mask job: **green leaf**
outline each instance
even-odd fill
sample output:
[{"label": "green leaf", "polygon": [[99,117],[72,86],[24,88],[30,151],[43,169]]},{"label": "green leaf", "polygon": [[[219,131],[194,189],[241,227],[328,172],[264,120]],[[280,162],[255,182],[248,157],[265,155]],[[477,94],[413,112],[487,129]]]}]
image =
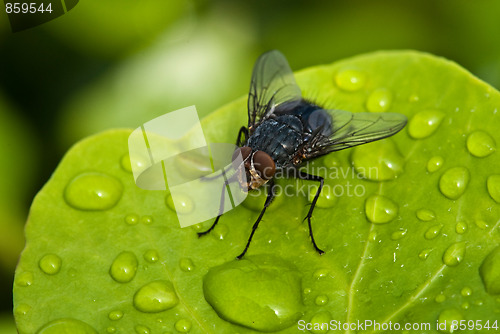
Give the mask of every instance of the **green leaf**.
[{"label": "green leaf", "polygon": [[[137,333],[189,332],[194,333],[249,333],[257,331],[296,333],[305,323],[339,321],[343,323],[370,320],[381,324],[430,323],[429,333],[437,332],[436,322],[448,320],[444,330],[451,331],[450,320],[481,320],[493,325],[500,308],[498,279],[500,266],[499,245],[500,206],[498,202],[500,165],[496,144],[500,142],[499,93],[450,61],[415,52],[379,52],[301,71],[296,77],[304,95],[328,107],[352,111],[399,112],[409,117],[409,125],[392,138],[328,155],[305,167],[310,172],[327,177],[324,192],[314,213],[312,224],[316,242],[326,253],[320,257],[312,247],[304,219],[309,198],[317,185],[312,182],[278,179],[282,191],[264,217],[243,260],[234,260],[242,251],[265,196],[249,197],[241,206],[225,214],[211,235],[198,239],[196,232],[206,230],[212,222],[181,229],[173,211],[168,208],[166,192],[145,191],[135,186],[127,159],[127,138],[131,130],[116,130],[93,136],[73,146],[34,201],[26,230],[27,244],[17,269],[14,287],[16,319],[20,333],[98,332]],[[238,128],[246,123],[246,98],[239,99],[203,119],[204,133],[210,142],[234,142]],[[327,332],[316,326],[314,333]]]}]

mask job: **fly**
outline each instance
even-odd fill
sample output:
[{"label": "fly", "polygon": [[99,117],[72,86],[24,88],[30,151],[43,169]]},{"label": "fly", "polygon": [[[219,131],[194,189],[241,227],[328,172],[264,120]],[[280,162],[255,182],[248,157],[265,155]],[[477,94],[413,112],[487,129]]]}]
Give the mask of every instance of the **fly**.
[{"label": "fly", "polygon": [[[300,179],[318,182],[319,186],[304,220],[308,220],[309,234],[313,246],[319,254],[325,253],[317,245],[314,238],[311,223],[311,218],[324,183],[324,177],[309,174],[299,170],[301,163],[333,152],[378,140],[394,135],[407,124],[406,116],[395,113],[372,113],[364,112],[356,113],[340,110],[328,110],[303,98],[299,87],[296,83],[292,72],[285,57],[278,51],[274,50],[261,55],[254,66],[248,99],[248,124],[239,130],[236,143],[239,148],[235,153],[240,153],[244,163],[240,167],[246,174],[246,181],[240,180],[248,191],[267,186],[266,202],[253,226],[244,251],[236,258],[241,259],[247,251],[252,239],[267,208],[271,203],[276,194],[276,185],[273,178],[277,171],[291,174]],[[214,229],[222,215],[221,212],[207,231],[198,233],[200,237],[207,234]],[[221,209],[223,206],[224,195],[221,196]]]}]

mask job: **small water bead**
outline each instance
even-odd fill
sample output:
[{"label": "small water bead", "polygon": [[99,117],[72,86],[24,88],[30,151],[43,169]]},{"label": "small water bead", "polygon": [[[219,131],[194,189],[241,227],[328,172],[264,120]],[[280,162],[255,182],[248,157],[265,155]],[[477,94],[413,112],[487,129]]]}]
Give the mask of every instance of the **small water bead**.
[{"label": "small water bead", "polygon": [[127,214],[125,218],[125,222],[130,225],[136,225],[139,221],[139,216],[135,214]]},{"label": "small water bead", "polygon": [[426,110],[416,113],[408,125],[408,131],[410,136],[415,139],[422,139],[428,137],[434,133],[437,129],[441,123],[445,115],[446,114],[442,112],[437,110]]},{"label": "small water bead", "polygon": [[390,139],[386,139],[371,143],[368,145],[362,145],[354,147],[351,156],[351,160],[357,173],[362,177],[374,181],[383,181],[395,179],[404,171],[404,158],[398,150],[394,142]]},{"label": "small water bead", "polygon": [[144,225],[149,225],[153,223],[153,217],[148,215],[144,215],[146,216],[141,217],[141,223],[146,224]]},{"label": "small water bead", "polygon": [[111,176],[101,173],[90,172],[86,173],[83,173],[77,176],[70,181],[65,189],[64,196],[67,203],[75,209],[92,211],[105,210],[109,209],[115,206],[122,196],[123,191],[123,187],[119,180]]},{"label": "small water bead", "polygon": [[132,167],[129,154],[128,153],[124,155],[123,155],[121,159],[120,160],[121,167],[127,172],[132,173]]},{"label": "small water bead", "polygon": [[492,175],[488,177],[487,182],[487,186],[488,192],[491,197],[495,202],[500,203],[500,175],[496,174],[498,175]]},{"label": "small water bead", "polygon": [[136,326],[135,327],[135,332],[138,334],[149,334],[151,333],[149,328],[146,326],[142,325],[138,325]]},{"label": "small water bead", "polygon": [[440,156],[435,156],[431,158],[430,158],[427,163],[427,171],[431,173],[433,173],[440,169],[443,165],[444,163],[444,159]]},{"label": "small water bead", "polygon": [[398,213],[398,205],[388,198],[384,196],[380,195],[372,195],[368,197],[365,203],[365,212],[367,217],[370,222],[377,224],[382,224],[387,223],[395,219]]},{"label": "small water bead", "polygon": [[327,154],[323,159],[323,165],[328,168],[339,168],[341,164],[340,163],[339,159],[334,155],[332,154]]},{"label": "small water bead", "polygon": [[432,210],[426,209],[419,209],[418,211],[417,209],[416,215],[419,220],[427,222],[435,219],[436,215],[435,214]]},{"label": "small water bead", "polygon": [[112,311],[108,314],[108,318],[113,321],[120,320],[123,316],[123,312],[119,310],[114,310],[116,311]]},{"label": "small water bead", "polygon": [[441,225],[435,225],[428,228],[425,233],[424,236],[426,239],[430,240],[434,239],[439,236],[443,226]]},{"label": "small water bead", "polygon": [[328,326],[325,326],[331,322],[332,318],[331,314],[327,311],[323,311],[316,314],[311,318],[310,322],[312,325],[310,332],[316,334],[323,334],[328,332],[329,330]]},{"label": "small water bead", "polygon": [[16,285],[24,287],[30,286],[33,284],[34,278],[33,273],[29,271],[26,271],[16,275],[15,281]]},{"label": "small water bead", "polygon": [[491,295],[496,295],[500,294],[500,245],[494,249],[486,256],[481,265],[479,270],[482,281],[486,291]]},{"label": "small water bead", "polygon": [[68,318],[64,318],[62,319],[58,319],[45,324],[42,328],[37,331],[37,334],[59,334],[63,333],[84,334],[97,334],[97,331],[89,325],[79,320]]},{"label": "small water bead", "polygon": [[450,267],[454,267],[461,263],[462,262],[465,255],[466,248],[465,246],[465,242],[458,242],[449,246],[446,250],[443,255],[442,260],[444,264]]},{"label": "small water bead", "polygon": [[392,93],[388,89],[384,88],[378,88],[372,92],[369,96],[367,100],[366,107],[368,111],[373,112],[383,112],[387,111],[390,107],[392,102]]},{"label": "small water bead", "polygon": [[407,229],[403,229],[403,230],[396,231],[391,234],[391,239],[395,241],[398,240],[402,239],[406,234],[407,233]]},{"label": "small water bead", "polygon": [[143,256],[146,261],[150,263],[154,263],[158,261],[159,259],[159,255],[157,251],[152,249],[147,251],[146,251]]},{"label": "small water bead", "polygon": [[474,305],[478,306],[482,306],[484,303],[483,301],[479,299],[479,300],[474,301]]},{"label": "small water bead", "polygon": [[324,278],[328,277],[329,271],[328,269],[324,268],[320,268],[313,273],[313,277],[316,279]]},{"label": "small water bead", "polygon": [[188,272],[192,271],[194,269],[194,265],[191,259],[187,258],[182,258],[181,260],[180,258],[179,265],[182,271]]},{"label": "small water bead", "polygon": [[329,299],[326,295],[318,295],[315,300],[315,304],[319,306],[326,305],[328,303]]},{"label": "small water bead", "polygon": [[21,303],[15,307],[14,312],[16,316],[23,316],[27,315],[30,311],[31,310],[31,306],[27,304]]},{"label": "small water bead", "polygon": [[472,294],[472,290],[471,288],[466,286],[467,287],[464,287],[461,291],[461,295],[465,297],[470,296]]},{"label": "small water bead", "polygon": [[177,331],[181,333],[187,333],[191,330],[192,324],[190,320],[188,319],[181,319],[177,321],[174,326]]},{"label": "small water bead", "polygon": [[108,327],[107,326],[106,332],[109,333],[114,333],[116,332],[116,328],[112,326]]},{"label": "small water bead", "polygon": [[211,236],[217,240],[222,240],[225,238],[229,231],[229,229],[227,226],[227,225],[219,223],[214,229],[211,233]]},{"label": "small water bead", "polygon": [[303,291],[304,294],[306,295],[311,293],[312,291],[312,289],[310,288],[305,288]]},{"label": "small water bead", "polygon": [[462,319],[463,321],[463,317],[460,311],[454,308],[450,309],[447,309],[441,312],[438,318],[438,323],[440,327],[439,328],[443,327],[445,333],[452,333],[456,332],[456,328],[452,328],[452,323],[459,324]]},{"label": "small water bead", "polygon": [[139,289],[134,296],[133,301],[134,307],[141,312],[150,313],[155,313],[167,310],[177,305],[179,301],[172,284],[169,281],[159,280],[148,283]]},{"label": "small water bead", "polygon": [[439,187],[442,194],[448,198],[454,200],[458,199],[465,191],[468,185],[470,178],[470,174],[469,170],[463,167],[453,167],[444,172],[440,179],[439,183]]},{"label": "small water bead", "polygon": [[457,234],[464,234],[467,230],[468,227],[466,223],[464,222],[457,222],[456,227],[455,225],[455,230]]},{"label": "small water bead", "polygon": [[446,300],[446,296],[444,294],[440,294],[435,297],[435,302],[440,303],[444,302]]},{"label": "small water bead", "polygon": [[419,258],[422,260],[426,260],[432,251],[432,249],[426,249],[422,250],[419,254]]},{"label": "small water bead", "polygon": [[180,194],[176,194],[176,198],[175,205],[173,198],[171,194],[166,195],[166,204],[170,209],[178,214],[187,214],[193,212],[195,209],[195,205],[192,200],[189,196]]},{"label": "small water bead", "polygon": [[131,281],[135,276],[137,269],[138,265],[138,261],[134,253],[128,251],[124,251],[117,256],[114,260],[110,268],[110,276],[116,281],[120,283],[126,283]]},{"label": "small water bead", "polygon": [[489,227],[488,223],[483,220],[475,220],[475,224],[479,229],[484,230],[488,228]]},{"label": "small water bead", "polygon": [[483,131],[474,131],[467,136],[467,141],[466,145],[468,150],[473,156],[481,158],[485,157],[493,153],[496,149],[496,145],[494,139],[487,133]]},{"label": "small water bead", "polygon": [[367,239],[368,241],[375,242],[377,238],[377,234],[376,232],[372,230],[371,232],[370,230],[370,232]]},{"label": "small water bead", "polygon": [[468,302],[464,302],[464,304],[463,302],[461,306],[462,308],[462,309],[466,310],[470,308],[470,303]]},{"label": "small water bead", "polygon": [[363,88],[366,82],[366,75],[362,72],[358,70],[352,69],[344,69],[346,70],[339,71],[335,77],[335,81],[338,87],[343,90],[351,92],[359,90]]},{"label": "small water bead", "polygon": [[60,270],[61,269],[62,261],[60,257],[54,254],[47,254],[40,259],[39,264],[40,269],[45,273],[49,275],[53,275],[57,274]]},{"label": "small water bead", "polygon": [[414,103],[414,102],[418,102],[420,98],[419,97],[418,95],[414,93],[415,94],[411,94],[408,99],[408,101]]},{"label": "small water bead", "polygon": [[[316,206],[320,208],[330,208],[334,206],[338,198],[335,194],[334,187],[327,183],[325,183],[320,194],[316,203]],[[311,204],[316,194],[318,189],[318,185],[314,185],[309,188],[308,199]]]},{"label": "small water bead", "polygon": [[[252,211],[260,213],[263,207],[266,200],[266,196],[265,192],[261,191],[259,192],[249,192],[247,197],[242,203],[243,207]],[[281,206],[283,202],[283,200],[287,195],[278,191],[278,193],[269,207],[268,207],[266,212],[270,212],[275,210]],[[276,187],[279,188],[281,187]]]}]

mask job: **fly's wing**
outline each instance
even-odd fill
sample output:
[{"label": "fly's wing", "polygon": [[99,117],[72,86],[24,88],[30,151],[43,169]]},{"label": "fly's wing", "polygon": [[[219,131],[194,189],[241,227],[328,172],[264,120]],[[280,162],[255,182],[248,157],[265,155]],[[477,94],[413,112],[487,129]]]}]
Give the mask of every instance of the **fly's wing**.
[{"label": "fly's wing", "polygon": [[352,113],[341,110],[320,110],[324,113],[327,112],[331,119],[318,126],[317,130],[313,132],[312,138],[307,142],[304,148],[305,158],[308,159],[355,146],[382,139],[393,135],[400,131],[406,125],[407,121],[406,116],[396,113],[370,113],[366,112],[358,113]]},{"label": "fly's wing", "polygon": [[292,70],[283,54],[278,51],[274,50],[263,54],[258,59],[254,67],[252,77],[248,100],[248,127],[251,134],[258,124],[273,114],[275,108],[281,104],[286,102],[289,107],[293,107],[301,101],[301,92],[295,81]]}]

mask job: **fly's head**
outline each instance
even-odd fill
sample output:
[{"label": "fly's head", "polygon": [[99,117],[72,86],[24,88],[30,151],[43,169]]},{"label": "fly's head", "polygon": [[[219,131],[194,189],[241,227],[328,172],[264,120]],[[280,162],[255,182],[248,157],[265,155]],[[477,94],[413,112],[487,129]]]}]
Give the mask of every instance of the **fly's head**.
[{"label": "fly's head", "polygon": [[[239,172],[238,177],[241,185],[249,190],[256,189],[268,182],[274,175],[276,170],[276,165],[272,158],[264,151],[253,151],[249,146],[243,146],[235,151],[233,155],[233,162],[239,153],[241,153],[243,163],[239,166],[234,166]],[[246,174],[246,180],[242,177]]]}]

